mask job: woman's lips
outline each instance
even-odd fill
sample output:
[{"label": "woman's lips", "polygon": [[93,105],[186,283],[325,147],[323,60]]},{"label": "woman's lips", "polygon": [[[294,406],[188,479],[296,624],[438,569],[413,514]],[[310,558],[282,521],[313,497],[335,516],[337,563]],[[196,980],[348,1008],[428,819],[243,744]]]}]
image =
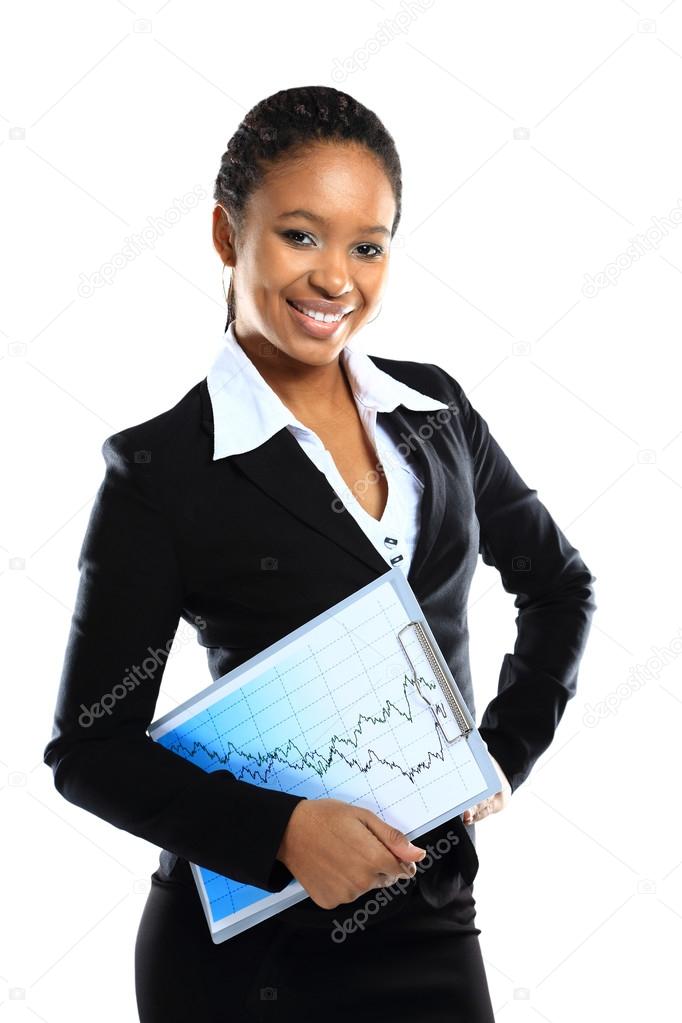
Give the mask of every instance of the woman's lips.
[{"label": "woman's lips", "polygon": [[320,339],[324,339],[328,338],[334,334],[351,314],[350,312],[344,316],[337,322],[325,322],[321,320],[316,320],[299,311],[287,299],[287,305],[295,322],[299,326],[308,334],[313,337]]}]

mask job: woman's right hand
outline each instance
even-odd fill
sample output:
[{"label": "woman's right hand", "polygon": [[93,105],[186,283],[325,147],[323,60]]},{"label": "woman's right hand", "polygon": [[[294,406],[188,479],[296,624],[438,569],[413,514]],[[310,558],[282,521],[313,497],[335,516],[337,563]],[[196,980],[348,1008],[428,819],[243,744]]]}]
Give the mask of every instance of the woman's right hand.
[{"label": "woman's right hand", "polygon": [[335,909],[339,904],[352,902],[366,892],[376,888],[390,886],[399,878],[412,878],[416,872],[415,861],[420,861],[426,854],[426,850],[414,845],[397,829],[388,825],[370,810],[332,798],[301,799],[292,812],[277,855],[318,906],[323,909]]}]

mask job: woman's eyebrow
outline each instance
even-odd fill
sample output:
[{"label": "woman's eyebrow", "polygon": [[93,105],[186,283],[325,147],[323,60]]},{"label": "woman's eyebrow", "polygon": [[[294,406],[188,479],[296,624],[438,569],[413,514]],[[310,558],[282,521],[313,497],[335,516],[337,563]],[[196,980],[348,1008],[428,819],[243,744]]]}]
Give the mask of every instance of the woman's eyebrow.
[{"label": "woman's eyebrow", "polygon": [[[290,217],[297,216],[310,220],[317,223],[321,223],[325,225],[330,224],[328,219],[305,209],[296,209],[284,212],[278,215],[277,220]],[[390,231],[384,225],[373,225],[369,226],[364,226],[357,229],[362,233],[378,233],[390,236]]]}]

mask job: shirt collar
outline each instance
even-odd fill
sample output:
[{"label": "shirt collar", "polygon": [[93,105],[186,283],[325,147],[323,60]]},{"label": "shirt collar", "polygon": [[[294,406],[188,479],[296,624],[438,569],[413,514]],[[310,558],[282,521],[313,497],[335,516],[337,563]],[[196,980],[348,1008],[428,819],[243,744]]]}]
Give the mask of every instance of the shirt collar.
[{"label": "shirt collar", "polygon": [[[223,336],[221,348],[207,374],[207,383],[213,411],[214,431],[214,459],[245,452],[261,445],[282,428],[293,426],[303,430],[309,429],[298,420],[265,380],[237,340],[233,320]],[[448,409],[447,405],[403,383],[377,367],[368,355],[347,345],[340,352],[356,401],[377,412],[391,412],[400,404],[414,410]]]}]

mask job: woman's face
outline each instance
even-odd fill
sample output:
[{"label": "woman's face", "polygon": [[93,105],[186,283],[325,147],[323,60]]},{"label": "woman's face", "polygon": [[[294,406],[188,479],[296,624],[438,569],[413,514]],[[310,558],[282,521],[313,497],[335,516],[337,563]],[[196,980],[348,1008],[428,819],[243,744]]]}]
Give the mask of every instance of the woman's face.
[{"label": "woman's face", "polygon": [[[375,156],[359,145],[315,144],[297,158],[284,158],[267,176],[250,200],[237,246],[228,218],[220,205],[214,211],[213,234],[215,247],[227,265],[232,266],[237,317],[234,325],[239,341],[268,341],[283,354],[312,366],[332,363],[352,336],[377,313],[387,278],[391,232],[396,206],[390,181]],[[338,323],[323,323],[293,309],[292,302],[303,308],[346,313]]]}]

